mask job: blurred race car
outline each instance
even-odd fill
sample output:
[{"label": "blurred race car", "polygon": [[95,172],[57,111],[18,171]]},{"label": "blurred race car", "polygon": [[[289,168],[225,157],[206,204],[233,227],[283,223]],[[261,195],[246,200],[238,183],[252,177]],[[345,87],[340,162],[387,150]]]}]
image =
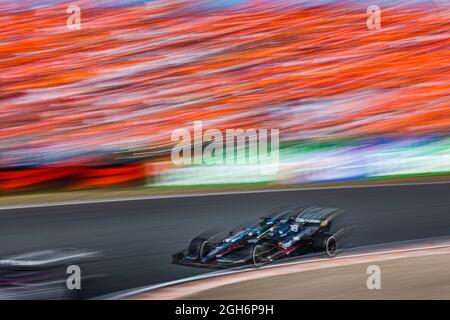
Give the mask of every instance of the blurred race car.
[{"label": "blurred race car", "polygon": [[83,250],[74,248],[66,248],[64,249],[51,249],[38,251],[6,257],[0,260],[0,300],[51,299],[65,299],[78,298],[79,290],[67,290],[66,281],[69,275],[66,273],[68,265],[85,263],[101,255],[98,251]]},{"label": "blurred race car", "polygon": [[192,266],[221,268],[249,264],[257,266],[285,257],[315,252],[324,252],[330,257],[334,257],[338,251],[338,239],[337,235],[340,231],[331,232],[332,223],[342,211],[335,208],[328,208],[314,207],[285,209],[270,216],[261,218],[256,224],[233,231],[226,236],[219,234],[209,236],[205,234],[195,237],[190,243],[188,249],[173,255],[173,263]]}]

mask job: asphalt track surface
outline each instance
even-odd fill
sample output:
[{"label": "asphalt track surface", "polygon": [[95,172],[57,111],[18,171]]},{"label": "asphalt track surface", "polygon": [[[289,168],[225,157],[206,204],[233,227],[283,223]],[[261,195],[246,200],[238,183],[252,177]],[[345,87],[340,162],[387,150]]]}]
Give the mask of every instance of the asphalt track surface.
[{"label": "asphalt track surface", "polygon": [[232,229],[237,225],[255,220],[280,206],[318,205],[342,208],[347,211],[340,221],[355,228],[353,246],[359,246],[439,236],[450,235],[450,184],[425,185],[292,191],[228,195],[200,196],[191,198],[142,200],[3,210],[0,211],[0,256],[42,249],[60,247],[72,247],[101,250],[105,257],[82,267],[82,275],[103,274],[104,276],[83,287],[83,297],[91,297],[143,286],[174,280],[207,272],[207,269],[198,269],[171,264],[171,254],[185,247],[191,238],[208,229]]}]

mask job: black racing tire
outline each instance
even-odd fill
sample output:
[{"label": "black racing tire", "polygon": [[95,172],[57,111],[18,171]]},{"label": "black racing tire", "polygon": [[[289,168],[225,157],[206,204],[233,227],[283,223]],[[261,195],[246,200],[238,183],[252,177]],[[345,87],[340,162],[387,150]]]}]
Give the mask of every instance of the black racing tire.
[{"label": "black racing tire", "polygon": [[252,263],[254,267],[258,267],[266,263],[262,260],[264,253],[265,249],[263,245],[257,244],[255,244],[255,245],[251,247],[251,263]]},{"label": "black racing tire", "polygon": [[201,238],[202,237],[197,237],[193,239],[192,239],[189,246],[188,250],[188,254],[196,256],[198,259],[203,258],[206,254],[207,239]]},{"label": "black racing tire", "polygon": [[330,235],[326,237],[325,244],[325,251],[328,257],[332,258],[335,257],[338,251],[338,243],[336,239],[333,235]]}]

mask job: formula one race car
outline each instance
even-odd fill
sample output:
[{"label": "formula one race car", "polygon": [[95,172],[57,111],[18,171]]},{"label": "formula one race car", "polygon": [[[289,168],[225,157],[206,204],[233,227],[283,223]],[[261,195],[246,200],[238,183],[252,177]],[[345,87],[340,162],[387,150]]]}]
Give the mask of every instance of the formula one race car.
[{"label": "formula one race car", "polygon": [[339,244],[337,232],[332,232],[331,224],[342,211],[334,208],[312,207],[305,208],[294,208],[282,210],[268,217],[261,218],[259,222],[251,226],[242,228],[232,232],[225,236],[218,234],[210,236],[206,235],[197,236],[191,241],[187,251],[180,252],[173,255],[173,263],[199,267],[223,268],[248,264],[258,266],[285,257],[315,252],[324,252],[330,257],[334,257],[337,253]]},{"label": "formula one race car", "polygon": [[[80,290],[68,290],[66,281],[69,276],[67,273],[67,266],[74,264],[80,265],[93,260],[102,254],[97,251],[90,251],[73,248],[66,248],[62,249],[53,249],[38,251],[6,257],[0,260],[0,300],[57,299],[66,299],[79,298]],[[87,277],[83,275],[83,283]]]}]

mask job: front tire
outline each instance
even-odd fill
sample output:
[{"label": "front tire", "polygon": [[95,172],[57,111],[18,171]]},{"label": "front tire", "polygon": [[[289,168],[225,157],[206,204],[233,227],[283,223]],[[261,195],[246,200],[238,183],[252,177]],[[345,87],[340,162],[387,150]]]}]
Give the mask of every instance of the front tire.
[{"label": "front tire", "polygon": [[259,267],[270,262],[268,259],[271,253],[270,247],[269,247],[265,244],[255,244],[255,245],[251,247],[251,258],[250,263],[252,263],[254,267]]},{"label": "front tire", "polygon": [[188,254],[192,256],[196,256],[199,259],[203,258],[207,253],[206,251],[207,245],[207,239],[206,239],[199,237],[195,237],[191,242],[188,249]]},{"label": "front tire", "polygon": [[254,266],[257,267],[261,265],[262,263],[262,246],[258,245],[256,245],[253,247],[252,254],[252,261]]}]

